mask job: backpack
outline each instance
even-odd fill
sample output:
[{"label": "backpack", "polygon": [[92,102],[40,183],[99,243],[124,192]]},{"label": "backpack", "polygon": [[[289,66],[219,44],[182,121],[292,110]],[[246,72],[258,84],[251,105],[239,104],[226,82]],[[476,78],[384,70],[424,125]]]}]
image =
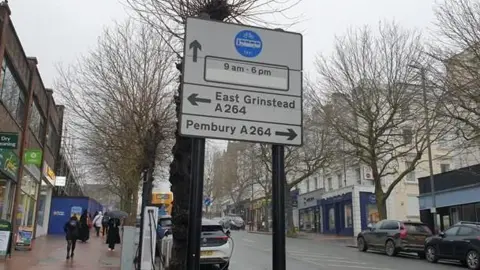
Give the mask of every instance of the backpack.
[{"label": "backpack", "polygon": [[70,226],[73,227],[77,227],[78,223],[78,222],[74,220],[70,220],[69,223]]},{"label": "backpack", "polygon": [[110,218],[107,216],[103,216],[102,220],[102,224],[104,225],[108,224],[108,222]]}]

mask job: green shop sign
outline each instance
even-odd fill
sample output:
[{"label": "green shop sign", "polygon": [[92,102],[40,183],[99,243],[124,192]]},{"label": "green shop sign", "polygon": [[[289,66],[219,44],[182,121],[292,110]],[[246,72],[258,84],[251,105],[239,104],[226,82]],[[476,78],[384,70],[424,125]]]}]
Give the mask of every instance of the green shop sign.
[{"label": "green shop sign", "polygon": [[8,176],[16,180],[18,172],[19,164],[18,156],[11,150],[4,149],[0,149],[0,171],[7,175]]},{"label": "green shop sign", "polygon": [[18,134],[16,133],[0,133],[0,149],[17,149],[18,145]]},{"label": "green shop sign", "polygon": [[33,165],[37,165],[35,166],[41,167],[42,159],[42,150],[38,149],[28,149],[25,151],[25,155],[24,160],[26,165],[32,164]]}]

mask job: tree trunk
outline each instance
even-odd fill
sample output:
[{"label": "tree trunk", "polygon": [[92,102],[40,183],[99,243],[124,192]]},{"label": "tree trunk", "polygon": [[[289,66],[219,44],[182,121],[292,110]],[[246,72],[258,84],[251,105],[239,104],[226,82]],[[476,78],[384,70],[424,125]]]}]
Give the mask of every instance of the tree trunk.
[{"label": "tree trunk", "polygon": [[387,219],[387,214],[386,199],[384,199],[383,195],[381,196],[380,197],[377,193],[376,198],[376,203],[379,214],[379,219],[382,220]]},{"label": "tree trunk", "polygon": [[[189,208],[190,188],[191,175],[190,174],[192,144],[192,139],[179,136],[178,125],[175,132],[176,142],[172,150],[173,160],[170,166],[170,175],[169,180],[171,184],[171,189],[175,199],[174,200],[172,213],[173,233],[173,244],[172,257],[170,263],[169,270],[186,269],[187,253],[188,221]],[[175,99],[177,118],[178,119],[180,107],[178,95]],[[181,86],[179,86],[180,91]]]},{"label": "tree trunk", "polygon": [[136,208],[138,197],[138,189],[135,190],[131,189],[127,189],[125,196],[127,198],[126,200],[122,200],[121,209],[123,211],[124,211],[129,214],[125,221],[125,225],[130,226],[134,226],[136,222],[136,216],[137,208]]}]

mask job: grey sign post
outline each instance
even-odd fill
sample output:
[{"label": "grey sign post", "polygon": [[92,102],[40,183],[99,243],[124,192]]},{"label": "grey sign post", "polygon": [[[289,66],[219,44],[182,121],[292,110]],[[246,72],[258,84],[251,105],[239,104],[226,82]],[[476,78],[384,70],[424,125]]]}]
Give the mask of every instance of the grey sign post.
[{"label": "grey sign post", "polygon": [[[277,270],[285,270],[285,192],[284,145],[302,146],[303,140],[302,35],[295,33],[227,23],[197,18],[188,18],[186,24],[181,99],[180,122],[180,135],[203,139],[207,138],[256,142],[272,144],[272,174],[273,250],[272,267]],[[192,182],[198,182],[198,186],[192,187],[192,198],[190,214],[189,243],[187,254],[187,269],[198,269],[200,257],[200,237],[201,199],[196,193],[203,184],[204,147],[199,147],[203,143],[193,139]]]}]

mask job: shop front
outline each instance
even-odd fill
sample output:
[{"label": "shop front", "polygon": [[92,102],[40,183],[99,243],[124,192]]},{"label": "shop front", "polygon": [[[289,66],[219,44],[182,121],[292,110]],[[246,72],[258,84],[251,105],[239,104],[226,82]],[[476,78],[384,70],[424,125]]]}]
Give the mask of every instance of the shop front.
[{"label": "shop front", "polygon": [[11,216],[13,204],[13,200],[15,191],[15,186],[17,181],[18,173],[19,160],[17,156],[14,151],[7,149],[0,149],[0,219],[11,220]]},{"label": "shop front", "polygon": [[35,237],[46,235],[48,232],[48,227],[49,219],[48,214],[50,211],[52,194],[53,192],[53,188],[55,184],[55,174],[53,170],[48,163],[44,161],[43,166],[43,170],[40,191],[38,198],[38,207],[36,227],[36,232]]},{"label": "shop front", "polygon": [[322,233],[322,216],[321,207],[318,203],[324,191],[323,189],[319,189],[311,192],[299,195],[297,205],[298,206],[299,230],[301,231],[318,233]]},{"label": "shop front", "polygon": [[323,227],[324,233],[331,234],[344,235],[348,236],[353,235],[353,222],[354,214],[353,216],[352,197],[352,191],[347,193],[341,194],[325,198],[320,201],[323,211],[323,219],[324,225]]}]

